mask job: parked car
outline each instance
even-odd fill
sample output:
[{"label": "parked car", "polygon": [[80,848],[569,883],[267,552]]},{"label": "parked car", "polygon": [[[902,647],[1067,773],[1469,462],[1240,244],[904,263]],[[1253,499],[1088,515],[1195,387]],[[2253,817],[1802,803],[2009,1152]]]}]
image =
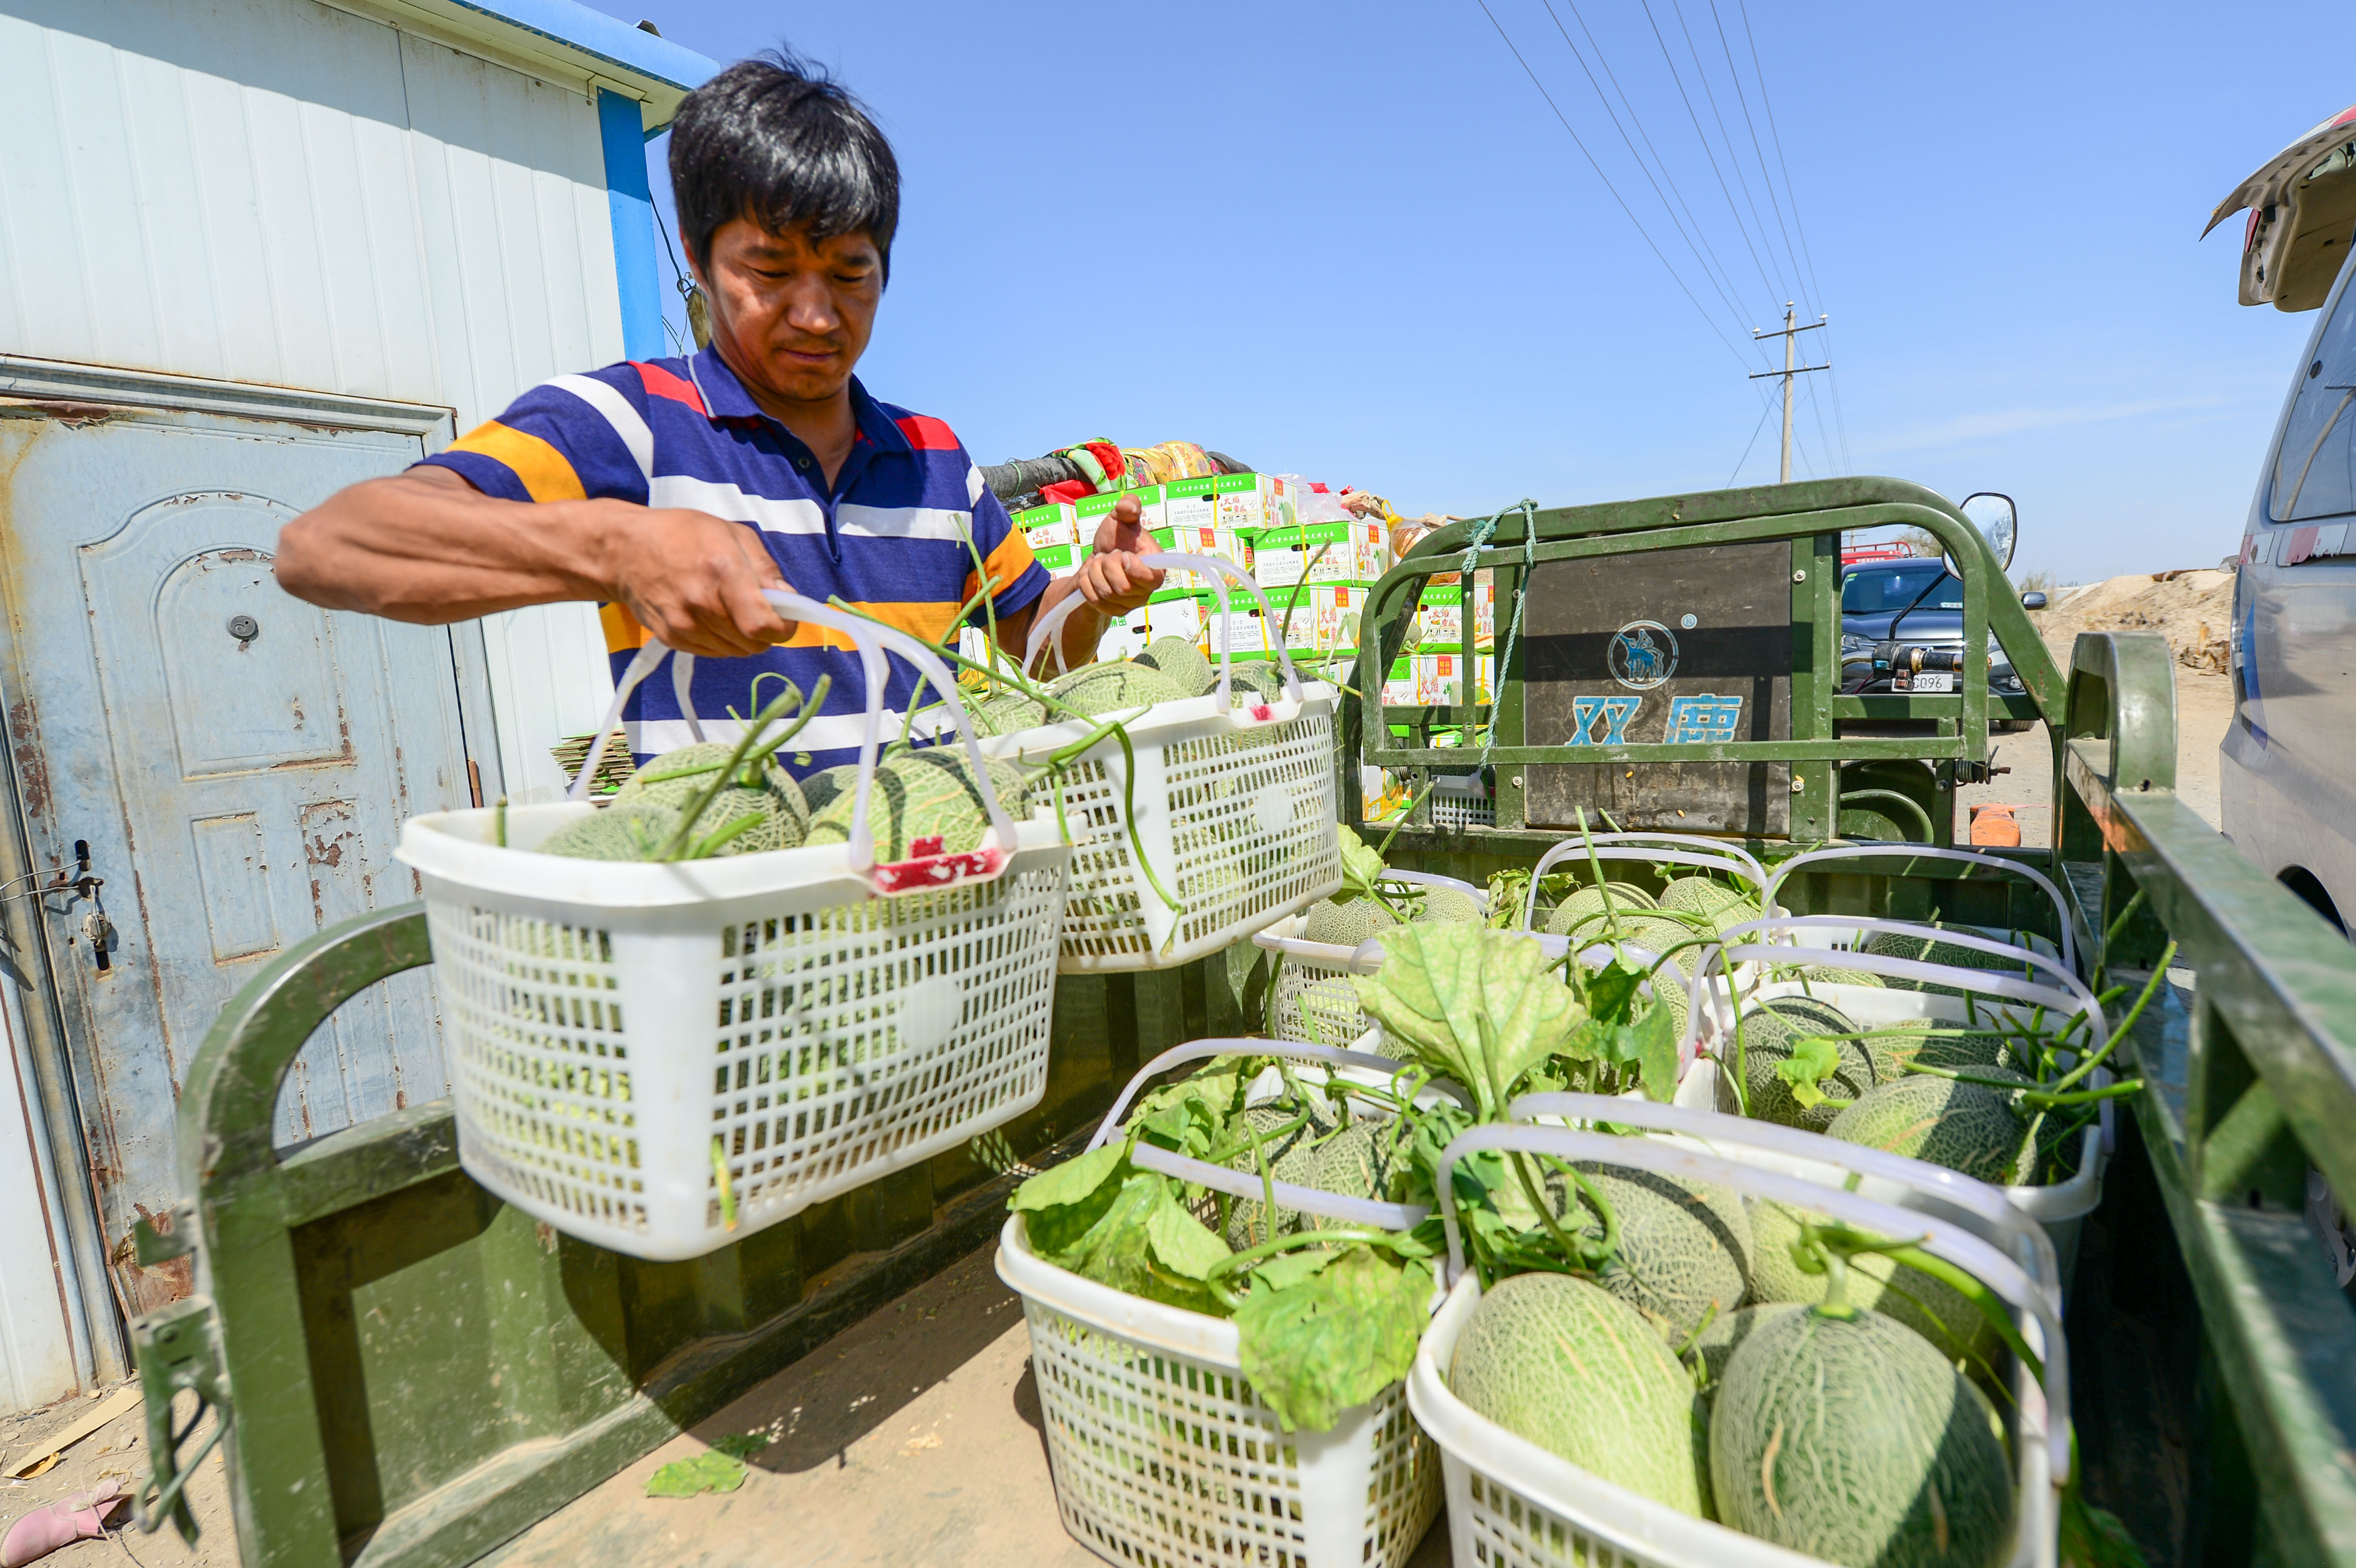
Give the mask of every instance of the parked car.
[{"label": "parked car", "polygon": [[[1875,645],[1887,643],[1958,653],[1963,650],[1963,585],[1940,559],[1916,558],[1858,560],[1845,566],[1841,581],[1843,691],[1849,694],[1879,694],[1895,690],[1891,669],[1877,667]],[[2020,695],[2026,688],[2004,650],[1990,635],[1988,687],[1997,696]],[[1910,688],[1914,692],[1954,691],[1959,675],[1926,671],[1911,677]],[[2023,595],[2029,608],[2042,608],[2042,594]],[[2016,721],[1993,720],[1990,728],[2000,731]]]},{"label": "parked car", "polygon": [[2351,108],[2290,144],[2220,204],[2211,226],[2245,207],[2251,210],[2241,267],[2241,304],[2294,311],[2320,308],[2315,331],[2299,357],[2249,511],[2237,565],[2230,662],[2236,709],[2221,748],[2221,826],[2227,838],[2344,933],[2356,916],[2356,780],[2350,766],[2350,734],[2356,726],[2356,270],[2350,262],[2349,196],[2356,191],[2356,108]]}]

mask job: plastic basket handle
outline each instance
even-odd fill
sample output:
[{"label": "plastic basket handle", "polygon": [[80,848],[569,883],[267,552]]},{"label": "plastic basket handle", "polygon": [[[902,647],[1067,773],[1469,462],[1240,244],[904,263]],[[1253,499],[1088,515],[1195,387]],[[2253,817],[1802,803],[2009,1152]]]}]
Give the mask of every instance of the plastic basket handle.
[{"label": "plastic basket handle", "polygon": [[[2058,976],[2063,986],[2042,986],[1997,971],[1967,970],[1888,955],[1858,952],[1839,953],[1837,966],[1892,977],[1915,979],[2088,1016],[2092,1036],[2088,1049],[2098,1051],[2108,1040],[2108,1020],[2081,981],[2044,955],[1981,938],[1901,923],[1837,916],[1772,917],[1727,928],[1722,944],[1702,948],[1696,979],[1706,979],[1714,962],[1724,975],[1731,963],[1757,960],[1772,965],[1794,963],[1794,947],[1771,944],[1745,944],[1731,940],[1744,933],[1792,928],[1875,929],[1945,940],[2008,957],[2019,957]],[[1688,1060],[1698,1042],[1698,1017],[1689,1013],[1684,1052]]]},{"label": "plastic basket handle", "polygon": [[[2046,1289],[1996,1247],[1950,1222],[1869,1200],[1851,1192],[1655,1140],[1518,1123],[1476,1125],[1451,1141],[1442,1154],[1436,1180],[1450,1252],[1450,1284],[1462,1275],[1463,1255],[1452,1180],[1452,1166],[1467,1155],[1487,1150],[1545,1154],[1567,1160],[1589,1160],[1714,1184],[1828,1215],[1854,1227],[1889,1237],[1920,1236],[1924,1250],[1966,1270],[2033,1320],[2043,1366],[2040,1381],[2048,1409],[2046,1430],[2051,1477],[2057,1486],[2069,1478],[2071,1451],[2068,1353],[2060,1318]],[[1603,1103],[1616,1108],[1632,1103],[1614,1099]]]},{"label": "plastic basket handle", "polygon": [[2072,923],[2067,905],[2054,882],[2031,867],[1983,852],[1912,845],[1901,847],[1850,845],[1805,852],[1779,863],[1769,882],[1771,893],[1791,872],[1803,865],[1828,860],[1873,858],[1933,859],[1986,866],[2029,880],[2044,891],[2055,909],[2061,936],[2059,945],[2064,965],[2074,969],[2075,954]]},{"label": "plastic basket handle", "polygon": [[[1665,845],[1711,855],[1738,865],[1744,879],[1762,891],[1771,880],[1762,862],[1737,844],[1699,835],[1638,831],[1612,831],[1589,834],[1585,839],[1568,839],[1563,842],[1583,848],[1589,840],[1600,848]],[[1552,848],[1562,849],[1561,843]]]},{"label": "plastic basket handle", "polygon": [[[1741,877],[1759,892],[1764,908],[1768,880],[1758,862],[1743,852],[1711,845],[1707,851],[1689,848],[1646,848],[1628,843],[1629,839],[1645,837],[1665,838],[1670,836],[1602,835],[1591,837],[1597,860],[1679,864],[1730,872]],[[1557,862],[1573,856],[1585,856],[1590,839],[1566,839],[1547,849],[1532,873],[1526,902],[1523,929],[1532,929],[1541,880]],[[1707,839],[1687,842],[1708,845]]]},{"label": "plastic basket handle", "polygon": [[[1223,618],[1229,613],[1228,578],[1247,588],[1258,599],[1264,617],[1273,614],[1265,593],[1250,576],[1223,558],[1158,550],[1151,559],[1166,567],[1191,570],[1213,579]],[[1068,595],[1035,624],[1026,646],[1023,667],[1030,671],[1052,635],[1085,600],[1076,593]],[[1301,684],[1286,649],[1280,645],[1276,649],[1289,700],[1297,703],[1301,700]],[[1231,647],[1223,639],[1217,710],[1224,713],[1230,709]],[[1058,672],[1066,669],[1060,641],[1055,644]]]},{"label": "plastic basket handle", "polygon": [[1832,1166],[1923,1191],[1975,1215],[2015,1241],[2029,1257],[2031,1276],[2046,1282],[2050,1299],[2060,1309],[2058,1258],[2045,1227],[2013,1204],[1999,1189],[1948,1168],[1799,1129],[1673,1104],[1576,1093],[1545,1093],[1518,1096],[1506,1108],[1511,1121],[1530,1121],[1546,1116],[1638,1126],[1649,1131],[1674,1133]]},{"label": "plastic basket handle", "polygon": [[[1396,1077],[1408,1065],[1390,1059],[1340,1048],[1241,1038],[1219,1038],[1188,1042],[1161,1053],[1133,1076],[1098,1125],[1088,1145],[1089,1151],[1106,1145],[1118,1132],[1126,1111],[1147,1083],[1170,1068],[1190,1061],[1223,1056],[1260,1056],[1358,1068]],[[1430,1214],[1428,1207],[1352,1198],[1280,1181],[1272,1184],[1280,1205],[1333,1219],[1394,1231],[1411,1229]],[[1140,1143],[1133,1147],[1131,1163],[1237,1197],[1258,1199],[1266,1196],[1258,1177]],[[1464,1095],[1452,1085],[1434,1082],[1426,1088],[1463,1101]]]},{"label": "plastic basket handle", "polygon": [[706,739],[691,694],[691,677],[696,656],[682,651],[673,650],[671,675],[675,699],[694,742],[702,743]]},{"label": "plastic basket handle", "polygon": [[961,740],[999,848],[1011,850],[1014,842],[1014,827],[1001,801],[951,675],[936,650],[907,633],[852,615],[786,591],[767,590],[763,597],[790,619],[829,626],[850,636],[862,656],[869,690],[859,765],[861,772],[850,845],[851,867],[863,875],[874,867],[869,808],[878,749],[887,650],[906,659],[937,688]]},{"label": "plastic basket handle", "polygon": [[1485,890],[1461,880],[1431,873],[1387,869],[1378,880],[1400,882],[1412,885],[1457,891],[1471,898],[1485,915],[1488,909],[1488,896]]}]

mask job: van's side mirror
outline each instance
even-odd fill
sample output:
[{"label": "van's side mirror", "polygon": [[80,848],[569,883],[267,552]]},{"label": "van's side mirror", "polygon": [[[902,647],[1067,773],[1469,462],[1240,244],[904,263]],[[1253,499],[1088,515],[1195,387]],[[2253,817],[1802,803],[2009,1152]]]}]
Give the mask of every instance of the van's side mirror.
[{"label": "van's side mirror", "polygon": [[2021,594],[2021,603],[2023,609],[2030,611],[2040,611],[2046,609],[2048,604],[2048,597],[2043,592],[2030,591]]}]

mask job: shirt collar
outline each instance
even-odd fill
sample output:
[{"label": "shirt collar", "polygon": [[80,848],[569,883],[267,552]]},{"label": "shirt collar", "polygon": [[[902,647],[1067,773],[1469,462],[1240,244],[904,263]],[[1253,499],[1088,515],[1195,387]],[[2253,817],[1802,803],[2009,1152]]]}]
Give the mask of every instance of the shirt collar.
[{"label": "shirt collar", "polygon": [[[715,422],[733,421],[764,421],[767,417],[715,349],[709,346],[689,359],[690,374],[702,398],[708,419]],[[859,433],[857,442],[879,452],[913,452],[907,438],[854,375],[849,383],[851,404]]]}]

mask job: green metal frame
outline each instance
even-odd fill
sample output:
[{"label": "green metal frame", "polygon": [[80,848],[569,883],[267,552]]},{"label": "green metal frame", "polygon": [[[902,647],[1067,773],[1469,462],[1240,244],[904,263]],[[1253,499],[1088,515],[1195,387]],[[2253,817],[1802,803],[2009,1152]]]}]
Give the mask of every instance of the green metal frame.
[{"label": "green metal frame", "polygon": [[[434,1568],[471,1562],[975,1247],[996,1231],[1012,1182],[961,1150],[892,1176],[688,1264],[646,1264],[563,1236],[495,1199],[461,1170],[450,1101],[412,1107],[281,1153],[270,1142],[280,1084],[305,1040],[343,1003],[380,980],[431,961],[422,905],[348,922],[284,954],[238,994],[209,1033],[184,1083],[177,1115],[183,1201],[162,1224],[140,1227],[143,1260],[195,1254],[197,1294],[134,1323],[156,1477],[142,1506],[148,1529],[170,1518],[195,1538],[177,1482],[202,1456],[187,1443],[205,1408],[218,1411],[241,1561],[251,1568],[337,1563]],[[1048,1089],[1042,1105],[992,1136],[1001,1167],[1048,1164],[1076,1147],[1139,1062],[1185,1039],[1243,1031],[1263,984],[1240,955],[1149,976],[1065,978],[1058,983]]]},{"label": "green metal frame", "polygon": [[[1907,762],[1984,763],[1990,711],[2013,719],[2060,719],[2063,682],[1980,532],[1944,496],[1901,480],[1867,477],[1640,500],[1500,516],[1473,568],[1496,571],[1499,646],[1525,561],[1526,534],[1535,528],[1535,563],[1692,547],[1786,539],[1792,542],[1792,618],[1795,635],[1790,741],[1565,747],[1527,745],[1523,702],[1523,646],[1495,677],[1496,827],[1466,834],[1502,848],[1525,824],[1521,765],[1777,761],[1794,765],[1793,838],[1827,839],[1837,828],[1837,771],[1841,763]],[[1963,579],[1965,667],[1956,696],[1840,695],[1839,539],[1845,530],[1901,526],[1919,528],[1940,540]],[[1489,716],[1479,705],[1391,709],[1381,702],[1382,676],[1401,650],[1426,578],[1461,570],[1475,525],[1459,521],[1425,537],[1369,593],[1352,694],[1344,698],[1342,755],[1410,773],[1463,772],[1474,752],[1430,744],[1430,731],[1448,725],[1468,734]],[[2028,688],[2021,697],[1993,698],[1987,688],[1987,635],[1994,628]],[[1938,733],[1923,737],[1839,735],[1843,720],[1932,720]],[[1469,667],[1476,653],[1473,616],[1464,614],[1459,651]],[[1345,818],[1359,821],[1358,791],[1344,789]],[[1945,841],[1952,810],[1932,814],[1936,839]],[[1940,802],[1952,782],[1952,766],[1938,768]],[[1416,744],[1390,744],[1392,729],[1404,726]],[[1520,845],[1549,844],[1556,836],[1540,832]],[[1429,805],[1413,820],[1429,828]]]},{"label": "green metal frame", "polygon": [[2247,1541],[2210,1542],[2210,1561],[2356,1565],[2356,1313],[2334,1284],[2303,1214],[2307,1168],[2319,1168],[2346,1211],[2356,1211],[2356,958],[2346,938],[2234,848],[2177,795],[2173,659],[2165,640],[2153,633],[2082,634],[2072,651],[2065,728],[2056,740],[2067,786],[2058,791],[2059,867],[2083,953],[2117,977],[2150,969],[2170,939],[2179,944],[2170,965],[2193,971],[2191,992],[2138,1023],[2136,1068],[2149,1087],[2131,1102],[2200,1308],[2205,1351],[2248,1463],[2236,1468],[2255,1488]]}]

